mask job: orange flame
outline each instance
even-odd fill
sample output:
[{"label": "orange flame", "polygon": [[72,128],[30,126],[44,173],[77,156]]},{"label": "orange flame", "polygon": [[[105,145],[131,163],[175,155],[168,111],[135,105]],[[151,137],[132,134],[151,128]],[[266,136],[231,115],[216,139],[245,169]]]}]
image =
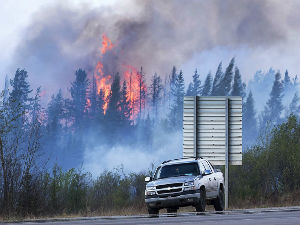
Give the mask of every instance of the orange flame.
[{"label": "orange flame", "polygon": [[[140,93],[141,89],[146,92],[146,87],[144,83],[140,80],[141,77],[138,71],[133,66],[127,65],[125,68],[125,72],[123,72],[123,77],[126,83],[128,88],[127,99],[130,103],[131,112],[130,119],[132,120],[136,119],[139,113],[141,108],[141,104],[145,104],[144,98],[141,102],[140,97]],[[101,54],[100,59],[96,65],[95,69],[94,74],[96,81],[97,91],[98,95],[102,89],[104,100],[104,104],[103,106],[104,114],[106,113],[109,101],[109,96],[111,92],[112,76],[108,74],[104,74],[104,69],[103,71],[104,66],[101,61],[103,56],[110,50],[115,46],[108,37],[104,34],[102,37],[102,46],[100,50]]]},{"label": "orange flame", "polygon": [[124,73],[124,78],[126,82],[128,88],[127,99],[129,101],[130,109],[131,107],[131,112],[130,119],[132,120],[136,119],[140,109],[139,105],[140,103],[139,101],[140,97],[139,93],[140,91],[139,87],[140,87],[138,79],[139,74],[136,69],[132,66],[128,65],[127,68],[127,69]]},{"label": "orange flame", "polygon": [[102,45],[101,52],[103,56],[107,51],[112,49],[114,46],[109,38],[104,34],[103,33],[102,40]]}]

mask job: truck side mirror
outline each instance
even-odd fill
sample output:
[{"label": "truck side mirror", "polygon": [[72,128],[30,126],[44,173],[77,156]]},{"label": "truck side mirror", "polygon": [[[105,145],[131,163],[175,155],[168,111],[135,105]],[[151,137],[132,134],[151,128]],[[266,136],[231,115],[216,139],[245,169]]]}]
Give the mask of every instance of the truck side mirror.
[{"label": "truck side mirror", "polygon": [[206,170],[202,171],[202,176],[203,176],[211,174],[211,170]]},{"label": "truck side mirror", "polygon": [[145,182],[149,182],[153,180],[152,179],[151,177],[145,177]]}]

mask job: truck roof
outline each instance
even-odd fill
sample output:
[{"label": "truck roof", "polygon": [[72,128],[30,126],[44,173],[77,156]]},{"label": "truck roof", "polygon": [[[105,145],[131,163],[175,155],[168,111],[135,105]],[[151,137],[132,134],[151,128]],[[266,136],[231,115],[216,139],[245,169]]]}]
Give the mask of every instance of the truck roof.
[{"label": "truck roof", "polygon": [[170,165],[177,164],[186,163],[197,162],[197,161],[201,159],[199,158],[200,159],[192,158],[183,158],[181,159],[177,159],[165,161],[161,164],[161,166],[164,165]]}]

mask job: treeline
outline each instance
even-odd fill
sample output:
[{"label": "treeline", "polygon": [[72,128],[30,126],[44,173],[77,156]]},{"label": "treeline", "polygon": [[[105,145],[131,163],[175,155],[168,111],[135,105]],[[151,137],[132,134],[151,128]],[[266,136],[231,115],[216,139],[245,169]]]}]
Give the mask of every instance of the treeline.
[{"label": "treeline", "polygon": [[[279,71],[274,74],[273,80],[268,81],[273,84],[268,99],[262,112],[256,112],[255,101],[251,90],[246,94],[246,85],[242,80],[242,76],[233,58],[224,71],[221,62],[218,66],[214,77],[210,72],[201,83],[201,78],[196,69],[192,77],[192,81],[186,86],[183,71],[178,71],[174,66],[170,72],[170,75],[163,78],[156,73],[152,76],[147,76],[147,81],[142,67],[133,79],[138,82],[139,90],[133,100],[127,96],[131,96],[131,84],[127,82],[117,73],[113,76],[108,94],[104,88],[99,90],[96,77],[89,78],[85,70],[77,69],[74,80],[70,85],[69,94],[64,93],[71,98],[65,98],[61,90],[52,96],[45,110],[39,105],[40,97],[36,96],[36,105],[41,112],[39,116],[40,126],[40,144],[42,152],[50,159],[51,165],[55,163],[63,164],[67,168],[76,167],[82,163],[84,149],[100,145],[106,145],[109,149],[117,145],[135,147],[144,146],[144,150],[150,152],[167,143],[162,143],[157,137],[166,134],[174,133],[182,130],[182,121],[183,99],[184,95],[195,96],[242,96],[244,101],[243,110],[243,145],[249,147],[256,142],[259,133],[281,123],[291,112],[299,117],[299,98],[298,93],[299,83],[297,78],[292,80],[286,70],[283,80]],[[34,97],[30,97],[31,90],[26,70],[17,70],[12,85],[7,85],[4,91],[5,96],[10,96],[12,92],[19,93],[12,96],[28,108]],[[286,92],[294,89],[294,96],[285,106],[282,100]]]},{"label": "treeline", "polygon": [[[105,171],[95,178],[89,173],[76,169],[64,170],[58,166],[54,166],[51,171],[44,170],[34,174],[15,191],[14,201],[10,204],[10,208],[6,208],[1,198],[1,214],[4,219],[43,216],[72,215],[81,215],[85,216],[92,215],[131,214],[144,212],[146,208],[144,202],[144,195],[145,185],[144,180],[145,176],[152,174],[153,171],[138,173],[125,174],[121,168],[110,171]],[[230,175],[231,179],[229,184],[230,198],[230,207],[252,207],[273,206],[294,204],[298,204],[300,199],[299,197],[300,179],[298,175],[300,167],[299,157],[300,157],[299,147],[300,123],[293,114],[285,122],[275,127],[268,133],[261,137],[262,141],[248,150],[243,157],[243,166],[234,166],[230,167]]]}]

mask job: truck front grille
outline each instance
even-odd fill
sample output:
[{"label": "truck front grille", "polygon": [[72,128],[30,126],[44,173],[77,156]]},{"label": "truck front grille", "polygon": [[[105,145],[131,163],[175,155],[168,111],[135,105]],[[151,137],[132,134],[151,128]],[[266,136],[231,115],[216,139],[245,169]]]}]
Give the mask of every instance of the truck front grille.
[{"label": "truck front grille", "polygon": [[156,186],[156,190],[158,195],[166,195],[175,193],[182,192],[183,188],[183,183],[172,183],[174,184],[170,184],[160,185]]},{"label": "truck front grille", "polygon": [[165,194],[172,193],[181,192],[182,190],[182,188],[175,188],[177,189],[172,189],[168,190],[170,189],[166,189],[158,191],[156,192],[159,194]]},{"label": "truck front grille", "polygon": [[159,185],[155,188],[158,189],[170,188],[168,187],[172,188],[175,187],[179,187],[183,186],[183,183],[175,183],[171,184]]}]

